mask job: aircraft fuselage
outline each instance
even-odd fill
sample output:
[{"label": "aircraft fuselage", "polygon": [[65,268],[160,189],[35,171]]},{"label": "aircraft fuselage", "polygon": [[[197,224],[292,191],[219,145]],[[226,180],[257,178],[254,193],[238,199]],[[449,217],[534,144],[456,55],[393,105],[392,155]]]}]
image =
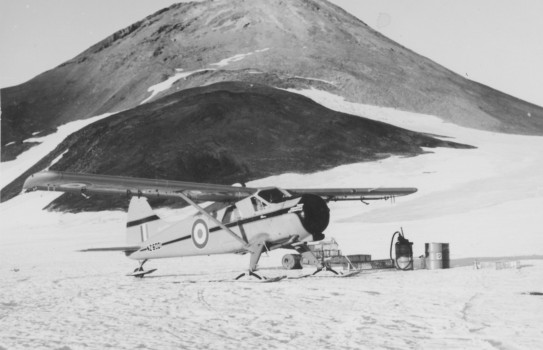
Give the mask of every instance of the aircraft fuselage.
[{"label": "aircraft fuselage", "polygon": [[[329,210],[324,200],[318,196],[310,195],[304,195],[300,197],[291,197],[288,192],[273,188],[260,191],[256,194],[216,211],[212,211],[209,215],[198,213],[183,220],[170,225],[141,243],[141,248],[128,256],[132,259],[139,260],[200,255],[230,253],[246,253],[244,246],[257,242],[266,242],[267,247],[279,246],[289,240],[295,242],[319,240],[325,237],[321,234],[329,223]],[[219,223],[223,224],[230,232],[221,227]]]}]

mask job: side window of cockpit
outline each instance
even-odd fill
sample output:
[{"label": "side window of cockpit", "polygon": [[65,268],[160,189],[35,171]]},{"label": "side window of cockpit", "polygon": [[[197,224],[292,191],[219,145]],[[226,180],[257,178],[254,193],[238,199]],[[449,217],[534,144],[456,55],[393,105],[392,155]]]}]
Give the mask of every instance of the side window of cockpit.
[{"label": "side window of cockpit", "polygon": [[236,221],[240,219],[240,216],[238,208],[234,205],[231,206],[227,208],[223,217],[222,222],[226,224],[231,222]]},{"label": "side window of cockpit", "polygon": [[259,196],[265,200],[270,203],[279,203],[285,201],[288,197],[282,192],[278,189],[274,188],[274,189],[263,190],[258,193],[258,197]]},{"label": "side window of cockpit", "polygon": [[254,211],[260,211],[264,209],[266,205],[265,203],[258,199],[254,197],[251,197],[251,202],[253,206]]}]

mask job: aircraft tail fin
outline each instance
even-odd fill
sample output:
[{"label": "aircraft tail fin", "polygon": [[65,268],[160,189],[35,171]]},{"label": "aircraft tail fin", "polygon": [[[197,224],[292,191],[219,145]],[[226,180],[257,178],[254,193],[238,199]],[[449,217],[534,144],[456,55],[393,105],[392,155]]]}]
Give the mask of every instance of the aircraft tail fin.
[{"label": "aircraft tail fin", "polygon": [[164,226],[164,221],[157,216],[147,201],[147,198],[133,196],[128,207],[127,230],[127,246],[134,246],[139,245],[160,231],[160,228]]}]

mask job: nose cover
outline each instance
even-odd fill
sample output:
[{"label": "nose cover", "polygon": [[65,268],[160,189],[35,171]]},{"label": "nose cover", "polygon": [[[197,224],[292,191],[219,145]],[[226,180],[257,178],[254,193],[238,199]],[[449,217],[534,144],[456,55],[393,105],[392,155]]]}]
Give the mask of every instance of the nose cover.
[{"label": "nose cover", "polygon": [[325,230],[329,223],[330,217],[330,211],[325,201],[320,196],[309,194],[304,194],[301,198],[299,204],[303,204],[303,209],[300,215],[304,229],[313,235],[314,240],[320,240],[324,238],[322,232]]}]

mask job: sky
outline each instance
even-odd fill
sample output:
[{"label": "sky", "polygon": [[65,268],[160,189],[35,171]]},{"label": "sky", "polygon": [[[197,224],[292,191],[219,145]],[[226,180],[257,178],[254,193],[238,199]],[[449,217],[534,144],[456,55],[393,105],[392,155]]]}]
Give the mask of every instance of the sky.
[{"label": "sky", "polygon": [[332,0],[337,4],[389,38],[469,79],[474,80],[543,107],[543,1],[539,0],[342,0]]},{"label": "sky", "polygon": [[[543,20],[543,0],[331,0],[383,34],[416,52],[431,59],[463,76],[536,104],[543,106],[543,65]],[[53,68],[83,51],[100,40],[146,16],[177,1],[170,0],[0,0],[0,87],[13,86],[24,82],[45,71]]]}]

